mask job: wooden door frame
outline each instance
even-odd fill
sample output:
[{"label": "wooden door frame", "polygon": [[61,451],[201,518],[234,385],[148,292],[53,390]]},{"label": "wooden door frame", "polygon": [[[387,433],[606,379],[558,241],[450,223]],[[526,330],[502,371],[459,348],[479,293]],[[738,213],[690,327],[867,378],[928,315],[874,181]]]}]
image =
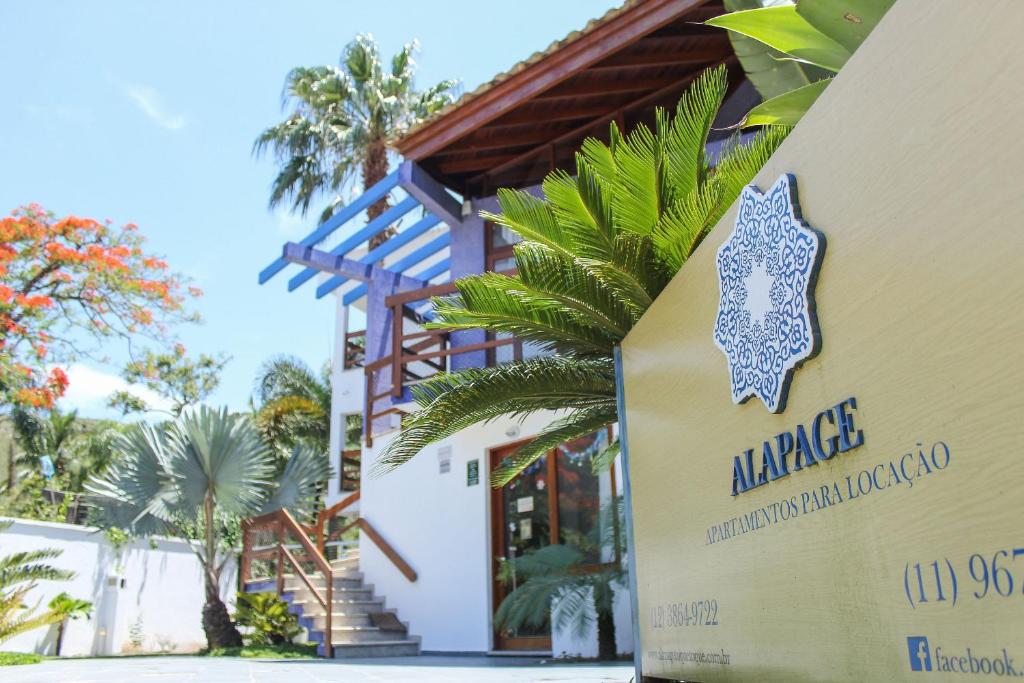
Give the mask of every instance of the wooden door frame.
[{"label": "wooden door frame", "polygon": [[[493,618],[504,595],[504,588],[497,579],[498,567],[498,557],[507,553],[507,548],[498,549],[498,543],[504,544],[505,523],[502,496],[504,487],[498,488],[491,487],[489,499],[490,507],[490,526],[491,540],[489,544],[491,575],[491,617],[490,622],[493,639],[493,647],[495,651],[535,650],[552,651],[551,637],[546,638],[546,644],[539,638],[504,638],[496,632]],[[557,460],[558,446],[547,451],[547,485],[550,531],[550,543],[555,544],[560,543],[560,527],[558,499],[559,494]],[[536,435],[487,449],[488,482],[499,460],[494,457],[498,454],[516,449],[533,441]],[[611,492],[613,498],[617,496],[616,469],[613,461],[609,469]],[[613,440],[614,434],[611,424],[606,429],[609,444]],[[599,568],[599,565],[583,567],[584,571]],[[617,542],[615,562],[620,561]],[[616,522],[615,535],[619,533]]]},{"label": "wooden door frame", "polygon": [[[507,550],[504,546],[506,520],[503,499],[504,487],[497,488],[491,487],[490,495],[491,541],[489,545],[491,581],[491,600],[490,623],[494,651],[552,651],[551,635],[545,638],[537,637],[510,638],[500,635],[494,625],[494,616],[505,594],[505,590],[498,580],[498,557],[506,555]],[[547,486],[550,528],[549,532],[554,539],[558,538],[557,486],[557,472],[555,459],[548,456],[547,467]],[[498,463],[516,449],[533,441],[535,437],[530,437],[488,449],[488,475],[494,472]]]}]

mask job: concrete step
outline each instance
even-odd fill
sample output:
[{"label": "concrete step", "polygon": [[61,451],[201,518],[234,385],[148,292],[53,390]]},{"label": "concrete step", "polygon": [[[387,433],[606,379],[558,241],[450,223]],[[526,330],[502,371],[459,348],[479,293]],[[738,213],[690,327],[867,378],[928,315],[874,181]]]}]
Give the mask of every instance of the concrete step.
[{"label": "concrete step", "polygon": [[[334,590],[351,589],[363,589],[363,579],[361,574],[356,573],[353,575],[334,576],[333,581]],[[292,576],[286,576],[284,584],[285,591],[292,592],[300,590],[308,590],[308,585],[301,578]],[[318,590],[325,590],[327,583],[326,578],[322,577],[310,577],[310,584]]]},{"label": "concrete step", "polygon": [[[332,592],[334,600],[368,600],[373,598],[373,587],[366,585],[355,587],[335,585]],[[315,598],[310,590],[304,585],[290,589],[286,588],[286,592],[290,593],[296,598],[302,599]],[[317,592],[321,595],[325,595],[325,586],[317,586]]]},{"label": "concrete step", "polygon": [[334,655],[335,659],[356,658],[387,657],[416,656],[420,654],[420,642],[418,638],[408,638],[404,639],[359,643],[343,643],[333,644]]},{"label": "concrete step", "polygon": [[[374,626],[369,616],[371,612],[334,611],[332,615],[332,627],[351,626]],[[323,630],[325,626],[325,617],[322,608],[315,614],[304,612],[304,616],[309,617],[312,621],[313,629]]]},{"label": "concrete step", "polygon": [[400,640],[406,636],[405,632],[385,631],[375,626],[332,626],[332,644],[349,644]]},{"label": "concrete step", "polygon": [[[374,598],[365,600],[334,599],[334,613],[342,612],[348,614],[365,614],[383,611],[383,600]],[[323,615],[323,606],[314,598],[300,598],[292,600],[292,605],[301,610],[305,616],[314,617]]]}]

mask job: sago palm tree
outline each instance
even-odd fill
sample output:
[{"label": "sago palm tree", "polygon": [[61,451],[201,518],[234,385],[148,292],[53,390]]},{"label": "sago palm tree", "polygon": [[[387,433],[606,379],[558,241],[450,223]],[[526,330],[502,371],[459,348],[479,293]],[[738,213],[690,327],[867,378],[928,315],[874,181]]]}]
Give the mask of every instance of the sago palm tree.
[{"label": "sago palm tree", "polygon": [[[26,631],[58,622],[65,616],[51,609],[38,613],[35,608],[26,605],[25,600],[38,581],[61,581],[73,578],[73,572],[53,567],[45,562],[62,555],[62,550],[51,549],[20,552],[0,557],[0,643]],[[6,531],[13,522],[9,521],[0,521],[0,533]]]},{"label": "sago palm tree", "polygon": [[256,383],[256,395],[260,405],[255,412],[256,426],[269,442],[289,448],[298,443],[304,443],[318,452],[326,454],[329,446],[331,399],[330,366],[326,364],[318,375],[297,357],[278,356],[268,361],[261,367]]},{"label": "sago palm tree", "polygon": [[599,660],[613,660],[617,655],[614,604],[616,592],[626,590],[626,570],[622,560],[627,548],[622,504],[620,497],[603,506],[601,524],[595,525],[590,534],[530,551],[520,557],[508,558],[501,563],[498,580],[513,589],[502,601],[495,615],[495,625],[504,630],[514,631],[525,626],[538,627],[553,626],[559,630],[569,630],[577,639],[583,639],[593,626],[596,630]]},{"label": "sago palm tree", "polygon": [[176,421],[163,428],[141,423],[127,430],[113,445],[117,458],[104,476],[93,478],[87,486],[97,510],[96,521],[100,526],[121,528],[140,536],[168,534],[199,542],[190,544],[203,567],[206,596],[202,622],[210,648],[240,646],[242,641],[219,594],[222,568],[234,552],[229,539],[218,538],[222,529],[249,516],[285,507],[301,515],[308,513],[319,484],[331,475],[326,460],[309,449],[296,449],[278,479],[274,480],[275,462],[270,448],[264,443],[249,417],[203,407],[186,410]]},{"label": "sago palm tree", "polygon": [[[544,179],[544,199],[520,191],[502,190],[497,194],[502,214],[484,216],[519,233],[525,240],[514,247],[518,275],[486,273],[457,280],[458,295],[434,300],[438,327],[511,333],[544,349],[549,354],[496,366],[439,375],[412,388],[419,409],[406,418],[402,433],[391,441],[375,467],[378,473],[407,461],[428,445],[473,424],[506,415],[523,416],[546,409],[564,413],[494,473],[491,483],[504,484],[549,450],[567,440],[583,436],[617,420],[613,351],[786,136],[787,129],[771,128],[742,145],[734,143],[712,163],[705,151],[711,125],[728,89],[726,70],[720,68],[704,73],[682,97],[673,117],[658,109],[654,132],[641,125],[625,136],[612,124],[609,144],[587,139],[576,157],[576,176],[558,170]],[[598,463],[609,462],[619,447],[614,441]]]},{"label": "sago palm tree", "polygon": [[[389,66],[382,65],[379,47],[371,35],[358,35],[343,51],[340,66],[297,67],[288,74],[285,85],[285,105],[293,109],[286,120],[262,132],[253,146],[258,156],[271,149],[281,168],[273,182],[270,199],[271,208],[290,199],[291,209],[306,214],[312,201],[322,195],[332,200],[320,218],[327,219],[341,204],[340,191],[361,171],[363,190],[367,189],[385,177],[389,167],[388,145],[417,123],[451,102],[456,81],[447,80],[421,91],[414,86],[416,42],[407,44],[393,56]],[[384,197],[367,210],[371,220],[389,208]],[[371,248],[389,237],[383,233],[371,244]]]},{"label": "sago palm tree", "polygon": [[68,620],[76,620],[81,617],[90,618],[94,606],[88,601],[74,598],[66,592],[62,592],[53,598],[48,604],[49,610],[60,618],[57,622],[57,632],[54,652],[55,656],[60,656],[67,623]]}]

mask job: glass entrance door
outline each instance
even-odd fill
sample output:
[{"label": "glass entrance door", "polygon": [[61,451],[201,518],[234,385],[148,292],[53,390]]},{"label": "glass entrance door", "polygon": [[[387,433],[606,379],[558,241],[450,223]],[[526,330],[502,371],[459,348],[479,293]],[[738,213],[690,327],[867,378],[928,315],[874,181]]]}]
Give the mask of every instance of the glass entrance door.
[{"label": "glass entrance door", "polygon": [[[502,488],[492,490],[494,604],[495,610],[507,595],[518,586],[520,580],[513,572],[508,583],[497,580],[502,560],[515,558],[552,543],[552,515],[550,457],[544,457],[533,464],[517,478]],[[513,631],[501,630],[495,632],[495,650],[524,650],[547,651],[551,649],[550,627],[523,627]],[[517,449],[517,445],[492,452],[492,470]]]},{"label": "glass entrance door", "polygon": [[[600,552],[588,539],[598,529],[601,500],[615,493],[608,474],[599,476],[592,472],[592,459],[608,445],[610,430],[601,430],[591,435],[565,443],[534,463],[515,479],[500,489],[492,489],[492,550],[493,604],[495,611],[507,595],[521,584],[522,579],[510,572],[505,582],[497,580],[503,560],[519,557],[553,543],[568,543],[584,549],[588,561],[601,562]],[[551,651],[550,626],[495,631],[495,650],[518,650]],[[497,449],[491,453],[491,472],[520,447],[521,443]]]}]

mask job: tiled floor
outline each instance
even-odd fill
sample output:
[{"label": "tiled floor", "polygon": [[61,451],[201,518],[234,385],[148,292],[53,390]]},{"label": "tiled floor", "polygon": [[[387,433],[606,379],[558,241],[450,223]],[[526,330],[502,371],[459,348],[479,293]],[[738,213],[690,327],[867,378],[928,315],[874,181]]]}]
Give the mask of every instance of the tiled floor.
[{"label": "tiled floor", "polygon": [[585,664],[554,664],[543,660],[494,657],[468,657],[424,656],[413,658],[361,660],[305,660],[279,661],[220,658],[163,656],[116,659],[90,659],[47,661],[36,665],[2,668],[0,678],[5,683],[115,683],[195,681],[199,683],[362,683],[445,683],[452,682],[493,683],[556,682],[595,683],[628,683],[632,678],[632,666],[626,663],[607,665]]}]

